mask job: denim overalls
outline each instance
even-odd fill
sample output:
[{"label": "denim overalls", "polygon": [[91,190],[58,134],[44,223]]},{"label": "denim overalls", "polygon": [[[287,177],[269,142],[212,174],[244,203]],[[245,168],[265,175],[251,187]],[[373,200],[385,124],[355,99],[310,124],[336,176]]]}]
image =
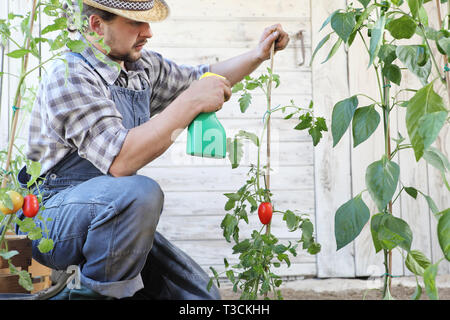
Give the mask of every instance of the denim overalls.
[{"label": "denim overalls", "polygon": [[[47,224],[50,239],[55,243],[54,249],[48,253],[41,253],[37,247],[39,240],[33,241],[33,259],[55,270],[65,270],[70,266],[79,266],[80,281],[82,285],[102,295],[117,298],[131,297],[137,293],[141,298],[152,299],[216,299],[220,298],[217,288],[213,287],[209,293],[206,288],[209,277],[190,257],[174,246],[155,230],[163,207],[164,195],[157,182],[148,177],[137,175],[122,177],[113,177],[102,173],[89,161],[80,157],[76,151],[65,157],[45,175],[45,181],[40,187],[40,191],[43,196],[45,209],[41,214],[46,218],[52,218]],[[150,103],[151,89],[148,83],[143,82],[143,90],[133,90],[109,84],[111,96],[123,118],[123,123],[126,128],[130,129],[147,121],[150,117]],[[29,178],[24,167],[19,175],[19,180],[24,186]],[[82,55],[75,53],[68,53],[82,59],[92,67]],[[41,221],[35,219],[36,223],[44,229]],[[20,210],[18,217],[24,218]],[[21,233],[16,226],[16,233]]]}]

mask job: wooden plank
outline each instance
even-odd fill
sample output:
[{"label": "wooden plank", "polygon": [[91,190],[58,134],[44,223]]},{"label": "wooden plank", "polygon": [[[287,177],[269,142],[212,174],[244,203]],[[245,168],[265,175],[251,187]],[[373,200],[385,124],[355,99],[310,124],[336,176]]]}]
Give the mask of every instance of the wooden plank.
[{"label": "wooden plank", "polygon": [[[177,140],[164,154],[150,163],[150,167],[185,167],[198,167],[211,166],[227,168],[231,168],[230,162],[227,157],[226,160],[197,157],[191,156],[186,154],[186,143],[183,138],[181,141]],[[274,155],[271,159],[271,163],[276,167],[281,166],[313,166],[313,149],[312,142],[307,141],[303,142],[295,141],[290,141],[282,142],[274,140],[271,145]],[[248,141],[244,146],[244,156],[241,165],[247,165],[250,163],[257,164],[257,147]],[[262,161],[265,161],[266,155],[261,156]]]},{"label": "wooden plank", "polygon": [[19,283],[19,276],[17,275],[4,274],[0,274],[0,293],[30,293],[22,287]]},{"label": "wooden plank", "polygon": [[[244,50],[241,48],[225,47],[221,48],[201,47],[195,46],[188,49],[179,47],[158,47],[156,50],[166,58],[183,64],[191,65],[211,63],[219,61],[223,61],[229,58],[242,54]],[[311,55],[311,47],[305,45],[305,62],[303,66],[298,65],[302,60],[301,43],[292,35],[290,42],[287,48],[283,51],[276,54],[275,73],[282,71],[303,71],[310,70],[309,64]],[[149,40],[146,49],[154,50],[153,40]],[[266,64],[258,68],[265,70]]]},{"label": "wooden plank", "polygon": [[[248,18],[234,18],[219,20],[213,18],[209,19],[195,19],[191,17],[181,18],[176,17],[159,24],[152,24],[153,37],[150,41],[151,47],[157,51],[161,47],[179,47],[183,48],[198,47],[223,48],[223,47],[234,48],[252,48],[257,45],[264,29],[273,24],[280,22],[279,18],[249,20]],[[309,19],[300,17],[290,20],[283,21],[282,25],[285,31],[292,35],[296,34],[300,30],[309,30]],[[310,45],[310,37],[305,36],[305,45]],[[220,36],[217,35],[220,29]]]},{"label": "wooden plank", "polygon": [[[28,238],[21,236],[4,236],[8,247],[8,251],[16,250],[20,253],[16,255],[11,259],[12,264],[16,267],[28,268],[31,264],[31,259],[32,253],[31,242]],[[9,268],[8,261],[0,257],[0,268]],[[4,243],[1,249],[5,248]]]},{"label": "wooden plank", "polygon": [[[223,239],[221,240],[195,241],[189,240],[171,240],[169,241],[185,252],[190,252],[189,256],[201,266],[218,265],[222,264],[225,257],[231,265],[239,262],[239,254],[232,254],[234,243],[228,243]],[[315,263],[315,256],[307,253],[307,252],[299,249],[297,257],[289,256],[291,263],[295,264],[310,263]],[[286,240],[282,240],[280,243],[287,245],[289,244]]]},{"label": "wooden plank", "polygon": [[305,18],[309,17],[310,13],[310,5],[309,1],[281,1],[259,0],[248,1],[234,0],[224,1],[196,0],[190,1],[188,6],[184,0],[172,0],[169,5],[171,10],[171,17],[178,17],[182,16],[195,17],[262,17],[266,18],[271,17],[285,18],[287,17],[296,18],[300,17]]},{"label": "wooden plank", "polygon": [[[225,215],[224,207],[227,199],[223,194],[225,192],[213,191],[206,191],[196,192],[188,191],[182,192],[176,191],[174,192],[165,192],[163,216],[169,215],[176,216],[214,215],[218,216]],[[296,191],[286,190],[281,190],[274,194],[273,199],[274,207],[278,210],[286,210],[288,209],[307,214],[314,214],[314,189],[309,190]]]},{"label": "wooden plank", "polygon": [[[352,196],[351,184],[350,149],[349,135],[345,135],[340,143],[333,149],[332,144],[332,138],[330,133],[324,135],[323,139],[315,148],[315,167],[314,171],[315,183],[317,241],[322,245],[321,251],[317,257],[317,277],[351,277],[355,276],[354,253],[353,246],[348,246],[336,252],[336,244],[334,236],[334,215],[339,206]],[[332,106],[338,101],[349,96],[347,73],[347,58],[341,49],[334,57],[332,64],[319,64],[317,60],[312,67],[313,100],[315,104],[315,116],[325,116],[330,126]],[[313,49],[323,37],[324,33],[319,34],[318,31],[326,18],[337,9],[345,7],[345,1],[315,1],[311,9],[312,45]],[[321,52],[329,52],[331,45],[326,43]]]},{"label": "wooden plank", "polygon": [[[221,170],[213,167],[197,168],[175,168],[171,169],[161,168],[144,167],[138,173],[151,177],[159,183],[164,191],[183,191],[188,190],[192,191],[203,190],[218,191],[235,190],[237,186],[244,185],[246,178],[247,168],[239,167],[233,170]],[[313,167],[299,167],[284,167],[275,168],[271,175],[271,188],[273,191],[284,190],[301,190],[310,189],[313,185]]]},{"label": "wooden plank", "polygon": [[[223,240],[223,232],[220,225],[224,216],[196,215],[194,216],[161,216],[158,226],[158,230],[170,240]],[[271,230],[272,234],[276,235],[279,239],[301,239],[301,231],[289,232],[286,226],[286,222],[282,220],[282,215],[278,213],[274,213],[272,220]],[[250,238],[252,231],[261,229],[261,224],[258,217],[257,212],[248,214],[249,224],[247,225],[244,220],[240,225],[240,234],[242,239]],[[313,221],[314,217],[310,215],[310,219]]]}]

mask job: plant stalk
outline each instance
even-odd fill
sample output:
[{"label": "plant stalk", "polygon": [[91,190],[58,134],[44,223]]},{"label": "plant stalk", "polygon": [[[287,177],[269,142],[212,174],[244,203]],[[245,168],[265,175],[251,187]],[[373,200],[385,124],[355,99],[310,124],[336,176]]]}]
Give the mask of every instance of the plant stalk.
[{"label": "plant stalk", "polygon": [[[389,80],[385,77],[383,77],[383,106],[384,104],[383,112],[384,124],[385,146],[385,152],[387,159],[391,159],[391,154],[390,131],[390,84]],[[386,279],[389,278],[392,273],[392,251],[388,249],[387,256],[387,263],[386,267],[387,271]],[[388,212],[392,215],[392,199],[388,204]],[[388,287],[391,292],[391,281],[390,278],[387,282]]]},{"label": "plant stalk", "polygon": [[[14,100],[14,110],[12,124],[10,134],[10,138],[8,146],[8,150],[6,162],[4,170],[8,171],[10,166],[12,155],[12,151],[14,143],[16,130],[19,117],[19,113],[21,104],[21,98],[20,89],[25,78],[26,70],[27,70],[29,53],[24,55],[21,71],[21,76],[17,88]],[[36,13],[36,4],[37,0],[33,0],[32,7],[29,24],[30,37],[27,37],[25,47],[28,51],[30,47],[31,37],[34,25],[34,21]],[[6,187],[8,177],[6,174],[1,185],[2,188]]]}]

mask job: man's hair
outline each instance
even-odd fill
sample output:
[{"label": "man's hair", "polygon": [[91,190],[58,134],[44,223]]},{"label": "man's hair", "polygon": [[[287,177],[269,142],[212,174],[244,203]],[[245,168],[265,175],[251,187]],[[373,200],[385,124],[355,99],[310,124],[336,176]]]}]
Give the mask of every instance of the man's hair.
[{"label": "man's hair", "polygon": [[[97,15],[105,21],[109,22],[110,21],[114,20],[117,16],[116,14],[103,10],[97,8],[83,3],[82,17],[83,16],[87,17],[88,18],[92,15]],[[68,28],[70,32],[72,32],[76,31],[76,27],[74,27],[69,21]],[[67,10],[68,8],[67,4],[64,4],[63,7],[64,10]],[[70,15],[63,15],[66,17],[70,20]],[[75,3],[74,6],[75,8]]]},{"label": "man's hair", "polygon": [[103,20],[107,21],[111,21],[117,17],[117,15],[113,13],[96,8],[86,4],[83,4],[82,16],[83,15],[84,15],[89,18],[90,16],[94,14],[100,16]]}]

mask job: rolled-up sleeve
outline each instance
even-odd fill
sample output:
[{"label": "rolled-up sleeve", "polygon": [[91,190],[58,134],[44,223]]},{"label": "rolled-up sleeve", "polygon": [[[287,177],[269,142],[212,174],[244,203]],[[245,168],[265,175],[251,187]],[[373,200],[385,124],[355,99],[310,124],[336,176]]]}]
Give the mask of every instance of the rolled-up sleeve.
[{"label": "rolled-up sleeve", "polygon": [[[69,77],[49,77],[47,88],[52,88],[47,91],[45,104],[51,136],[68,147],[77,149],[80,157],[87,159],[103,173],[107,174],[112,163],[120,151],[128,132],[122,123],[122,116],[116,108],[114,103],[108,96],[100,79],[94,76],[92,72],[79,66],[77,72],[72,73]],[[65,67],[60,65],[53,72],[64,72]]]}]

